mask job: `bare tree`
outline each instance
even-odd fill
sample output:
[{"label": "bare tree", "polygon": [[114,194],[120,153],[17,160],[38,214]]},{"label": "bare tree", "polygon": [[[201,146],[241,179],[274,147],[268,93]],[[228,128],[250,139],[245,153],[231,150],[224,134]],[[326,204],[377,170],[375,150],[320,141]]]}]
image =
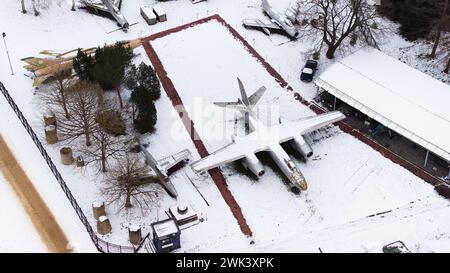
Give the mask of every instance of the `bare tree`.
[{"label": "bare tree", "polygon": [[70,119],[65,118],[65,113],[62,111],[55,112],[58,120],[58,130],[62,140],[71,142],[84,135],[86,146],[91,146],[91,135],[97,127],[95,119],[99,109],[100,98],[99,95],[102,91],[98,85],[83,81],[79,81],[68,89],[66,100],[67,98],[67,107],[70,114]]},{"label": "bare tree", "polygon": [[72,5],[71,10],[74,11],[75,11],[75,0],[72,0]]},{"label": "bare tree", "polygon": [[107,172],[108,168],[108,163],[111,158],[117,159],[121,157],[125,154],[126,150],[126,146],[124,143],[128,141],[122,137],[114,137],[107,133],[104,129],[100,128],[96,128],[92,134],[93,144],[89,147],[81,149],[81,151],[84,155],[86,164],[94,163],[98,163],[99,169],[103,172]]},{"label": "bare tree", "polygon": [[152,204],[156,204],[160,189],[152,187],[141,182],[139,178],[148,174],[148,167],[135,156],[128,154],[126,156],[116,161],[114,168],[109,172],[107,174],[104,187],[102,192],[110,203],[117,202],[124,204],[120,208],[130,208],[136,205],[141,208],[141,210],[147,209]]},{"label": "bare tree", "polygon": [[70,119],[69,111],[68,111],[66,95],[67,91],[71,85],[75,84],[75,81],[70,70],[56,69],[56,72],[51,79],[48,89],[40,95],[41,100],[44,104],[46,106],[61,108],[64,112],[64,116],[66,119]]},{"label": "bare tree", "polygon": [[433,46],[432,51],[430,55],[431,58],[435,58],[438,47],[441,40],[441,36],[443,31],[445,30],[449,30],[449,26],[450,20],[448,14],[448,12],[449,0],[445,0],[444,6],[443,7],[442,14],[436,23],[436,31],[433,43]]},{"label": "bare tree", "polygon": [[324,43],[327,47],[326,56],[330,59],[334,57],[336,51],[346,40],[350,40],[349,43],[354,45],[359,38],[364,43],[378,48],[377,37],[380,30],[378,22],[378,14],[374,6],[369,4],[367,0],[305,0],[300,7],[299,16],[298,20],[301,25],[300,30],[303,36],[311,36],[318,40],[319,51]]},{"label": "bare tree", "polygon": [[27,13],[27,11],[25,5],[25,0],[21,0],[21,3],[22,13],[25,13],[23,14]]},{"label": "bare tree", "polygon": [[37,10],[35,0],[31,0],[34,13],[35,16],[37,16],[41,13]]}]

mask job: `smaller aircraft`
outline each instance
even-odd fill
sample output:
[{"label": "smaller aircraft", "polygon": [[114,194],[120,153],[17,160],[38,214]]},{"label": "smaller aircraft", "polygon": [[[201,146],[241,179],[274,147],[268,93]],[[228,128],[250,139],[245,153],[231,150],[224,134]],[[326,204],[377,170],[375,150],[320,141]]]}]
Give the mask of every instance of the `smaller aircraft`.
[{"label": "smaller aircraft", "polygon": [[146,140],[146,134],[136,138],[136,139],[141,151],[144,155],[147,163],[151,170],[148,174],[143,176],[139,178],[143,183],[148,183],[155,182],[161,184],[168,194],[172,197],[177,198],[177,193],[175,188],[169,179],[169,174],[172,169],[178,165],[185,163],[189,161],[190,153],[189,149],[185,149],[175,154],[156,160],[151,154],[148,149],[149,144]]},{"label": "smaller aircraft", "polygon": [[94,10],[96,12],[100,11],[103,12],[110,14],[117,22],[120,27],[126,31],[128,29],[129,25],[128,21],[126,19],[122,14],[120,11],[120,7],[122,0],[81,0],[82,3],[87,7]]},{"label": "smaller aircraft", "polygon": [[284,31],[289,37],[293,39],[297,39],[299,33],[294,25],[296,12],[297,14],[298,7],[292,4],[287,10],[285,14],[282,14],[274,10],[267,0],[262,0],[262,8],[265,14],[269,16],[271,20],[263,19],[244,19],[242,24],[246,27],[261,28],[267,35],[271,35],[271,30],[280,31]]},{"label": "smaller aircraft", "polygon": [[[73,59],[77,56],[78,49],[74,49],[63,53],[48,50],[44,50],[38,53],[49,57],[27,57],[20,60],[27,64],[23,67],[34,74],[34,80],[33,87],[38,87],[42,84],[50,80],[56,73],[64,71],[71,72],[73,67]],[[142,45],[142,41],[139,39],[134,39],[136,40],[124,41],[126,45],[133,49],[134,49]],[[92,56],[95,54],[96,48],[89,48],[85,49],[81,49],[86,55]]]}]

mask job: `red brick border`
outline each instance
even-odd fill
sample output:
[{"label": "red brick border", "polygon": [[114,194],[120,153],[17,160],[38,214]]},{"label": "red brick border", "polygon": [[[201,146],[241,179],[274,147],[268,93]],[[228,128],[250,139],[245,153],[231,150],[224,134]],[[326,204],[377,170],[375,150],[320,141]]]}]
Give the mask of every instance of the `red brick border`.
[{"label": "red brick border", "polygon": [[[244,47],[253,57],[257,59],[270,75],[274,77],[281,87],[286,88],[289,92],[294,90],[277,71],[229,24],[217,14],[211,16],[155,34],[143,39],[143,44],[146,51],[155,68],[164,88],[171,99],[174,106],[180,110],[179,114],[186,128],[190,133],[195,146],[201,156],[204,157],[209,154],[204,145],[198,136],[195,130],[194,124],[189,117],[175,88],[173,85],[155,51],[149,42],[156,39],[181,31],[188,28],[214,20],[219,22],[224,25],[235,38],[242,43]],[[348,133],[372,148],[393,162],[400,165],[421,179],[434,186],[437,191],[449,199],[447,190],[444,195],[442,186],[443,181],[422,169],[383,146],[343,121],[341,121],[336,124],[343,132]],[[247,224],[240,208],[227,186],[225,179],[219,169],[215,168],[209,172],[222,195],[238,222],[243,233],[247,235],[251,236],[252,232]],[[314,103],[307,101],[298,93],[294,93],[295,99],[304,105],[308,107],[317,114],[321,114],[326,112],[324,109]]]},{"label": "red brick border", "polygon": [[[215,15],[184,25],[158,33],[144,39],[143,40],[143,44],[146,52],[152,63],[165,91],[171,100],[173,105],[178,112],[180,117],[194,144],[201,157],[205,157],[209,154],[207,150],[195,129],[194,123],[190,118],[178,93],[167,73],[156,52],[150,43],[150,41],[157,39],[193,26],[207,22],[212,19],[217,19],[217,15]],[[209,171],[210,175],[218,188],[220,193],[231,210],[233,215],[236,219],[242,232],[247,236],[252,236],[252,232],[246,221],[246,220],[239,205],[228,188],[225,178],[218,168],[214,168]]]}]

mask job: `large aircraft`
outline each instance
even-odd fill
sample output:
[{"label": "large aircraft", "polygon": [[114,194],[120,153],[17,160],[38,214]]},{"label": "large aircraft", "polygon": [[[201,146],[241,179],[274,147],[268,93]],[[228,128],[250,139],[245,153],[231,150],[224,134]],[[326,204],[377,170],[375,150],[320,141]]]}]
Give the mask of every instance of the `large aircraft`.
[{"label": "large aircraft", "polygon": [[202,173],[208,170],[237,160],[241,160],[242,165],[257,176],[262,176],[265,171],[262,164],[255,154],[264,151],[268,152],[277,165],[290,181],[290,189],[295,193],[307,190],[307,184],[306,180],[293,161],[282,147],[281,144],[287,142],[306,159],[312,156],[313,152],[310,146],[305,140],[303,135],[345,118],[341,112],[337,111],[306,118],[298,121],[283,121],[282,123],[269,127],[262,123],[258,118],[254,112],[255,106],[263,95],[266,89],[264,86],[258,89],[255,93],[248,97],[242,83],[238,77],[241,98],[236,102],[222,102],[214,103],[216,106],[229,108],[238,110],[243,116],[251,131],[246,135],[242,137],[233,136],[233,142],[209,155],[195,162],[191,166],[196,173]]},{"label": "large aircraft", "polygon": [[284,31],[289,37],[293,39],[297,39],[299,33],[298,32],[294,25],[295,19],[296,14],[298,10],[298,6],[292,5],[288,8],[285,14],[282,14],[274,10],[267,0],[262,0],[262,8],[265,14],[267,14],[270,18],[270,20],[266,19],[244,19],[242,24],[246,27],[260,28],[268,35],[272,34],[270,30]]}]

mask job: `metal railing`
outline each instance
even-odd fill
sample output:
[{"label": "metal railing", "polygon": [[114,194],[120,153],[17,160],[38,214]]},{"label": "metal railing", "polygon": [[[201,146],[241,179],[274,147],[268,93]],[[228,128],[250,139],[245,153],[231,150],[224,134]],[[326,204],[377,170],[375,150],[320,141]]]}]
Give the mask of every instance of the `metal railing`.
[{"label": "metal railing", "polygon": [[138,246],[123,246],[110,243],[98,237],[93,229],[84,213],[74,197],[66,183],[37,136],[19,108],[1,81],[0,84],[0,90],[28,133],[43,157],[47,164],[72,206],[81,221],[85,227],[93,243],[100,252],[111,253],[136,253],[147,240],[151,243],[149,234],[144,238]]}]

